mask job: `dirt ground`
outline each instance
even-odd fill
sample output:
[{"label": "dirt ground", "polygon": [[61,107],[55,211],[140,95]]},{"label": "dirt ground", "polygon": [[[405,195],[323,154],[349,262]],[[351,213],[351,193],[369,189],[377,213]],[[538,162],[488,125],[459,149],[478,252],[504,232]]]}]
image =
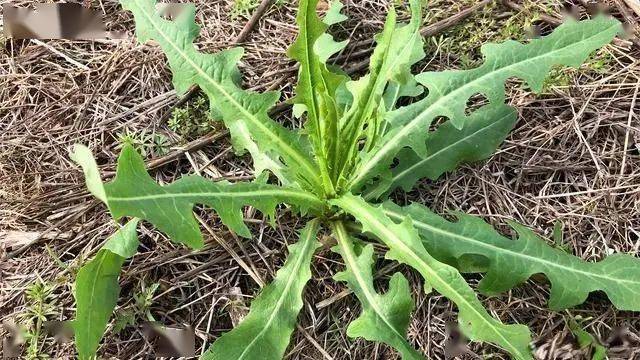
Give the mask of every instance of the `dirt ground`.
[{"label": "dirt ground", "polygon": [[[4,46],[0,47],[0,322],[21,322],[34,332],[35,314],[44,314],[48,321],[74,319],[73,278],[78,268],[91,257],[116,227],[104,207],[86,191],[80,169],[68,157],[71,145],[81,143],[91,147],[107,180],[111,177],[123,138],[134,139],[154,167],[151,174],[165,184],[187,173],[232,180],[253,178],[250,158],[236,156],[221,128],[198,111],[198,96],[180,108],[184,116],[171,111],[177,100],[164,56],[154,44],[138,45],[134,38],[132,16],[110,1],[84,1],[105,14],[108,29],[127,32],[124,40],[73,41],[0,39]],[[518,126],[490,160],[465,166],[435,182],[425,181],[413,192],[393,194],[398,202],[419,201],[438,211],[457,210],[479,215],[510,235],[506,220],[516,220],[553,242],[555,228],[556,245],[586,260],[597,261],[611,253],[623,252],[640,256],[640,103],[637,99],[640,86],[640,43],[622,39],[595,54],[579,69],[553,72],[543,94],[535,95],[517,82],[509,82],[507,100],[519,110]],[[147,224],[142,225],[140,252],[125,266],[121,281],[122,291],[116,314],[99,352],[104,358],[135,359],[148,358],[152,351],[137,324],[151,317],[165,324],[190,324],[195,328],[198,353],[241,319],[259,288],[258,281],[268,282],[283,262],[287,244],[295,240],[301,221],[282,213],[272,229],[259,214],[249,208],[245,215],[256,237],[245,241],[228,232],[210,212],[200,211],[207,225],[205,250],[194,252],[173,244]],[[503,295],[482,299],[488,310],[504,321],[528,324],[534,335],[535,355],[540,359],[587,359],[590,349],[581,349],[567,324],[573,318],[607,348],[611,359],[640,359],[640,314],[615,310],[604,294],[595,293],[580,307],[561,312],[547,310],[548,284],[538,277]],[[330,278],[341,266],[339,258],[326,248],[316,254],[302,312],[287,355],[287,359],[397,359],[388,347],[346,337],[345,328],[359,313],[358,302]],[[557,24],[567,4],[551,0],[490,3],[425,40],[427,56],[415,71],[473,67],[479,63],[481,43],[512,38],[524,41],[532,24],[545,34]],[[243,44],[247,52],[241,67],[246,87],[256,90],[282,90],[282,100],[290,98],[296,71],[285,52],[296,36],[294,1],[278,0],[260,20]],[[421,279],[414,271],[398,267],[412,282],[416,307],[409,330],[409,341],[432,359],[440,359],[453,347],[449,329],[456,318],[455,309],[444,297],[421,292]],[[336,63],[349,70],[368,58],[366,40],[381,29],[388,6],[397,6],[403,19],[408,17],[404,1],[348,0],[343,12],[351,18],[333,32],[352,43]],[[202,31],[196,45],[204,52],[227,48],[245,25],[251,12],[239,10],[232,0],[196,1]],[[427,25],[456,15],[478,2],[434,0],[427,7]],[[55,358],[73,358],[73,344],[60,343],[40,333],[36,352]],[[640,24],[640,9],[630,6],[631,0],[610,1],[612,14],[633,26]],[[508,358],[493,346],[473,343],[460,358]],[[573,1],[582,16],[587,17],[588,1]],[[286,108],[276,118],[297,127]],[[467,278],[474,287],[482,275],[471,275]],[[238,258],[250,265],[250,274],[238,264]],[[13,5],[29,6],[29,1],[11,1]]]}]

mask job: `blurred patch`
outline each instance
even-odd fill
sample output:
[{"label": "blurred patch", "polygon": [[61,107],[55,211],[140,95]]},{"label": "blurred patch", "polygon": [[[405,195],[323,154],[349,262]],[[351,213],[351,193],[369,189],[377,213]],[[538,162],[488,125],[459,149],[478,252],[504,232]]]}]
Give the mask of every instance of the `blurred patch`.
[{"label": "blurred patch", "polygon": [[622,326],[613,328],[610,335],[604,343],[608,348],[608,354],[611,359],[637,359],[640,354],[640,334],[627,326]]},{"label": "blurred patch", "polygon": [[189,7],[194,6],[192,3],[156,3],[156,9],[159,15],[167,19],[172,20],[176,19],[179,16],[186,11]]},{"label": "blurred patch", "polygon": [[24,8],[18,8],[8,4],[3,4],[4,24],[4,30],[6,37],[16,39],[54,39],[87,40],[110,38],[114,39],[124,37],[120,32],[106,32],[101,13],[74,3],[58,3],[56,4],[35,4],[35,10]]},{"label": "blurred patch", "polygon": [[446,340],[444,346],[444,351],[445,359],[450,360],[448,359],[460,358],[466,355],[473,356],[473,354],[467,346],[467,340],[460,330],[457,322],[453,321],[447,321],[445,324],[445,330]]},{"label": "blurred patch", "polygon": [[74,332],[72,325],[69,321],[45,321],[43,325],[43,329],[48,336],[53,337],[56,342],[62,344],[66,343],[71,342]]},{"label": "blurred patch", "polygon": [[249,312],[249,308],[245,301],[246,297],[242,292],[241,288],[237,287],[233,287],[229,289],[229,295],[228,297],[229,301],[226,307],[232,322],[233,327],[235,327],[247,316]]},{"label": "blurred patch", "polygon": [[191,357],[195,356],[195,333],[192,327],[188,326],[184,327],[170,327],[164,326],[156,322],[145,322],[142,326],[142,330],[145,337],[154,347],[155,357]]},{"label": "blurred patch", "polygon": [[603,2],[587,2],[585,5],[587,13],[591,16],[603,15],[610,16],[611,14],[611,6]]},{"label": "blurred patch", "polygon": [[527,39],[533,39],[538,38],[542,36],[542,32],[541,25],[538,23],[533,23],[529,28],[525,30],[525,35]]},{"label": "blurred patch", "polygon": [[3,359],[16,358],[20,356],[20,345],[24,344],[24,339],[22,335],[20,330],[17,325],[11,322],[2,322],[2,328],[6,334],[4,338],[2,339]]},{"label": "blurred patch", "polygon": [[567,3],[565,3],[562,8],[561,13],[563,20],[564,21],[568,19],[579,20],[580,18],[581,9],[580,7],[573,4]]}]

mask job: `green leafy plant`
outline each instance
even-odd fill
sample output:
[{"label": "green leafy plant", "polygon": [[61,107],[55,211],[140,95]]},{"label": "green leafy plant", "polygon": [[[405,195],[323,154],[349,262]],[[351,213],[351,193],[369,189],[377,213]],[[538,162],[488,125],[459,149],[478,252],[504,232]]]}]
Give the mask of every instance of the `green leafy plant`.
[{"label": "green leafy plant", "polygon": [[172,130],[185,138],[193,138],[204,135],[209,132],[215,129],[216,121],[210,117],[206,97],[199,95],[193,100],[181,107],[175,108],[172,112],[172,116],[168,121],[167,126]]},{"label": "green leafy plant", "polygon": [[606,347],[599,343],[596,337],[584,329],[578,321],[582,319],[578,316],[574,319],[569,319],[568,324],[569,328],[573,334],[580,349],[586,349],[590,350],[591,360],[603,360],[607,358],[607,352]]},{"label": "green leafy plant", "polygon": [[[552,66],[579,66],[591,52],[610,42],[621,29],[618,21],[604,17],[562,24],[550,35],[523,44],[513,41],[483,45],[484,64],[465,71],[411,73],[411,67],[424,57],[420,0],[411,1],[411,22],[397,25],[395,9],[391,8],[381,33],[377,35],[368,73],[355,81],[326,61],[345,46],[326,32],[329,26],[342,21],[341,4],[335,2],[322,20],[316,13],[317,0],[300,0],[297,20],[299,36],[288,52],[300,65],[293,103],[295,114],[305,118],[304,129],[287,129],[266,114],[281,96],[275,92],[258,93],[242,90],[237,64],[243,53],[239,47],[212,54],[201,53],[191,44],[199,32],[193,7],[171,22],[156,14],[154,0],[122,0],[123,7],[134,14],[139,41],[155,40],[167,56],[179,95],[196,83],[208,97],[212,115],[216,113],[229,130],[235,151],[252,155],[256,176],[266,172],[275,176],[270,183],[265,175],[252,182],[214,182],[191,174],[163,187],[148,176],[143,160],[131,145],[123,147],[114,180],[103,184],[89,149],[77,145],[72,156],[83,168],[89,190],[106,205],[115,219],[133,218],[83,270],[93,278],[77,277],[78,317],[75,329],[87,335],[76,339],[81,359],[93,356],[117,300],[117,275],[124,260],[134,253],[136,219],[148,221],[175,242],[199,250],[204,242],[192,208],[199,203],[211,208],[231,230],[248,239],[252,234],[243,221],[242,208],[250,205],[272,219],[277,207],[286,203],[295,214],[311,219],[301,232],[298,242],[290,246],[288,258],[271,283],[263,288],[252,304],[248,315],[237,327],[219,337],[201,358],[206,359],[278,359],[284,355],[300,309],[320,229],[329,229],[338,242],[335,249],[346,265],[334,278],[350,287],[362,305],[361,315],[347,327],[347,335],[385,343],[398,351],[406,360],[423,358],[405,338],[413,304],[407,280],[401,273],[392,274],[387,292],[380,294],[373,285],[374,255],[371,244],[363,245],[363,240],[379,241],[387,247],[386,258],[408,265],[423,277],[425,291],[436,290],[458,306],[460,330],[471,340],[491,343],[518,359],[530,359],[530,332],[525,325],[503,323],[488,312],[460,272],[487,272],[477,289],[484,294],[498,294],[526,281],[532,274],[543,273],[551,280],[550,308],[560,309],[583,303],[590,291],[603,290],[618,309],[640,311],[640,261],[630,255],[616,254],[598,263],[589,263],[552,247],[523,226],[511,223],[520,236],[515,240],[504,237],[479,218],[455,212],[456,222],[446,220],[419,203],[401,207],[383,199],[396,188],[409,190],[422,178],[435,179],[463,162],[476,161],[489,157],[516,123],[517,112],[505,104],[505,80],[516,76],[538,92]],[[488,100],[481,108],[467,112],[467,100],[480,93]],[[463,261],[466,255],[480,256],[485,260],[475,266]],[[398,106],[398,98],[417,97],[410,105]],[[435,130],[427,131],[436,119],[446,118]],[[113,248],[114,241],[122,242],[127,251]]]},{"label": "green leafy plant", "polygon": [[144,156],[150,155],[159,156],[166,154],[169,148],[169,139],[163,134],[154,132],[150,133],[143,129],[139,132],[125,130],[125,132],[118,134],[118,140],[122,143],[131,145],[140,153]]},{"label": "green leafy plant", "polygon": [[26,359],[33,360],[46,359],[50,358],[47,354],[43,353],[41,348],[46,336],[44,326],[46,322],[58,313],[56,303],[57,297],[54,293],[56,286],[42,281],[43,280],[39,279],[29,285],[25,291],[25,303],[26,307],[24,312],[18,315],[18,319],[21,325],[19,329],[22,331],[22,336],[26,342]]}]

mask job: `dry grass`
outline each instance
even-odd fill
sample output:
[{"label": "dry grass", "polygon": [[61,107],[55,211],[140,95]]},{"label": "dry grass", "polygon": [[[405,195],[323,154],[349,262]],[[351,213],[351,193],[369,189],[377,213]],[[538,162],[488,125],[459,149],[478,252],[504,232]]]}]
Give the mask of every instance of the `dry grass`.
[{"label": "dry grass", "polygon": [[[153,45],[137,45],[130,36],[128,40],[87,42],[45,41],[48,47],[31,41],[7,41],[0,55],[0,231],[28,232],[39,241],[21,256],[0,261],[0,322],[25,312],[24,290],[39,279],[55,284],[55,321],[74,318],[71,281],[77,268],[94,253],[115,228],[103,207],[86,192],[80,172],[66,154],[75,142],[91,146],[105,172],[112,170],[119,150],[118,135],[126,131],[165,135],[175,148],[185,141],[169,130],[162,116],[176,100],[162,53]],[[563,79],[569,86],[552,86],[543,96],[534,96],[517,84],[510,86],[510,101],[521,111],[517,129],[489,161],[465,166],[435,182],[426,182],[410,194],[396,193],[398,201],[418,200],[438,210],[458,209],[481,216],[506,232],[505,220],[514,219],[549,237],[556,220],[562,221],[565,245],[584,260],[598,260],[611,252],[640,253],[640,102],[636,102],[640,80],[639,49],[615,45],[602,50],[609,60],[604,70],[587,65]],[[162,234],[144,226],[141,231],[142,248],[124,270],[119,313],[136,310],[134,296],[155,283],[160,284],[147,311],[164,324],[193,324],[200,349],[228,329],[246,312],[250,299],[259,290],[258,282],[267,282],[283,262],[286,245],[294,240],[300,222],[282,213],[274,230],[259,215],[248,209],[246,216],[257,235],[253,241],[242,241],[225,230],[211,214],[200,212],[211,231],[205,231],[206,248],[195,253],[171,244]],[[622,359],[638,358],[640,320],[637,313],[616,312],[604,296],[594,293],[584,305],[559,314],[545,309],[548,287],[543,281],[530,281],[508,293],[485,300],[485,305],[504,321],[526,323],[534,331],[539,359],[583,358],[564,320],[580,314],[587,330],[612,347],[610,357]],[[313,267],[314,276],[305,293],[305,305],[287,357],[291,359],[387,359],[396,357],[387,347],[345,337],[345,326],[358,315],[358,304],[351,296],[341,296],[344,287],[330,279],[341,266],[339,259],[325,248],[316,255]],[[284,52],[295,36],[294,5],[287,4],[271,8],[244,45],[247,53],[242,65],[246,86],[257,90],[278,89],[288,98],[296,76]],[[522,15],[497,4],[429,42],[429,54],[419,70],[461,67],[475,56],[468,48],[505,36],[503,28],[521,23]],[[448,324],[455,320],[455,309],[442,296],[422,294],[419,277],[403,267],[397,267],[412,280],[417,308],[408,332],[412,343],[433,359],[443,358]],[[193,171],[212,178],[251,179],[251,160],[234,156],[226,137],[200,150],[188,153],[152,173],[164,183]],[[229,19],[230,1],[198,1],[198,19],[203,28],[198,47],[212,51],[223,48],[240,32],[246,19]],[[351,18],[338,32],[354,42],[367,39],[381,27],[388,4],[385,0],[362,0],[345,7]],[[137,328],[129,325],[121,334],[108,333],[100,354],[120,358],[146,358],[152,351]],[[132,17],[111,0],[93,4],[105,11],[110,30],[133,29]],[[432,21],[452,15],[468,5],[444,0],[432,2]],[[53,357],[71,357],[72,344],[57,344],[47,337],[41,349]],[[473,344],[465,358],[504,357],[492,347]],[[558,17],[561,5],[550,2],[548,6],[529,4],[530,11]],[[456,39],[475,27],[486,30],[476,38]],[[446,39],[470,42],[465,49]],[[616,328],[626,328],[632,335],[618,335]],[[384,263],[383,279],[394,264]],[[249,265],[246,269],[237,264],[238,256]],[[362,59],[346,57],[346,64]],[[474,285],[480,276],[469,276]],[[295,123],[285,115],[280,120]]]}]

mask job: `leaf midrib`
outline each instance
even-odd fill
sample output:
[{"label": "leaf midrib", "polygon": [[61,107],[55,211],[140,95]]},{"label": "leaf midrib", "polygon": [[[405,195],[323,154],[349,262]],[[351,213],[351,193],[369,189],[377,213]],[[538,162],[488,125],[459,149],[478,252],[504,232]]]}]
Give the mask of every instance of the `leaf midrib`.
[{"label": "leaf midrib", "polygon": [[[421,264],[423,268],[433,276],[439,280],[441,284],[454,294],[458,294],[458,301],[454,300],[459,308],[463,306],[470,310],[480,319],[492,329],[495,334],[503,340],[505,344],[509,344],[513,353],[525,358],[521,353],[501,332],[497,330],[493,324],[489,321],[468,302],[464,296],[460,295],[456,289],[452,287],[440,276],[410,248],[405,245],[402,241],[398,239],[394,233],[389,231],[383,224],[376,220],[375,216],[369,216],[368,221],[377,228],[380,232],[385,234],[388,238],[393,239],[394,243],[401,248],[415,260]],[[350,206],[356,208],[363,213],[368,213],[369,210],[359,205],[355,201],[344,198],[342,199],[352,204]]]},{"label": "leaf midrib", "polygon": [[[86,309],[92,309],[94,302],[96,285],[100,282],[98,282],[99,275],[103,267],[106,260],[106,255],[101,257],[101,258],[98,264],[97,263],[96,271],[94,271],[94,276],[92,276],[92,282],[90,294],[90,298],[89,305]],[[87,318],[86,316],[87,322],[87,328],[86,326],[87,331],[82,331],[82,333],[91,333],[90,329],[92,328],[93,317],[88,314]],[[114,255],[119,256],[118,254],[113,253]],[[105,249],[104,251],[110,251]]]},{"label": "leaf midrib", "polygon": [[259,127],[266,133],[270,135],[271,139],[278,142],[283,149],[293,158],[304,167],[310,176],[310,182],[316,179],[313,168],[309,162],[296,151],[292,148],[278,136],[274,133],[260,121],[256,119],[255,115],[248,111],[242,106],[219,84],[213,79],[200,67],[187,56],[162,30],[156,23],[150,15],[146,12],[144,8],[140,7],[141,12],[152,25],[157,32],[173,47],[175,51],[212,85],[228,99],[230,103],[240,110],[246,117],[250,119],[254,125]]},{"label": "leaf midrib", "polygon": [[357,174],[350,183],[353,184],[358,184],[384,155],[395,148],[397,143],[424,118],[428,116],[432,112],[438,109],[444,101],[454,97],[454,95],[474,84],[480,82],[489,76],[493,76],[517,66],[535,61],[552,55],[580,45],[584,42],[596,37],[618,25],[615,24],[587,38],[584,38],[577,42],[573,43],[568,46],[545,53],[501,68],[496,71],[489,72],[461,86],[436,100],[426,109],[404,126],[383,145],[380,150],[376,151],[373,157],[368,161],[355,173]]},{"label": "leaf midrib", "polygon": [[362,277],[356,260],[353,258],[354,254],[349,244],[346,244],[346,233],[345,235],[343,226],[336,226],[339,235],[338,239],[345,255],[345,260],[349,263],[349,267],[359,271],[351,271],[354,275],[368,302],[378,316],[392,331],[396,336],[404,341],[404,336],[398,333],[395,327],[389,322],[384,313],[379,307],[375,295],[371,293],[366,282]]},{"label": "leaf midrib", "polygon": [[287,280],[286,285],[276,303],[275,310],[270,315],[263,328],[245,348],[237,360],[242,360],[247,353],[256,341],[263,336],[277,315],[288,294],[288,292],[298,275],[298,270],[302,264],[309,247],[313,244],[312,238],[315,236],[315,231],[309,231],[308,236],[304,239],[300,239],[303,241],[304,245],[299,257]]},{"label": "leaf midrib", "polygon": [[[467,141],[468,139],[491,129],[495,126],[501,125],[500,121],[511,115],[505,115],[498,120],[493,122],[487,126],[480,129],[472,133],[457,141],[451,143],[439,150],[431,154],[417,162],[412,165],[406,169],[394,175],[391,179],[390,187],[392,187],[397,180],[403,178],[405,174],[410,172],[441,153],[446,151],[453,147],[458,145],[463,142]],[[371,190],[364,194],[364,199],[370,199],[370,194],[375,193],[380,185]]]},{"label": "leaf midrib", "polygon": [[[318,112],[319,112],[317,101],[313,92],[313,80],[311,63],[312,65],[312,59],[311,50],[314,45],[310,43],[309,34],[309,0],[306,3],[307,8],[304,12],[304,55],[306,59],[307,65],[307,71],[305,71],[305,75],[308,80],[310,94],[310,98],[312,105],[313,116],[316,126],[316,130],[319,134]],[[321,77],[326,89],[326,84],[323,77]],[[301,66],[301,69],[305,68]]]},{"label": "leaf midrib", "polygon": [[269,196],[288,196],[292,198],[296,198],[307,199],[318,204],[315,205],[321,205],[322,201],[310,193],[304,192],[295,192],[278,189],[276,190],[263,190],[244,192],[179,192],[173,193],[168,191],[161,194],[153,194],[137,196],[125,197],[114,196],[108,197],[110,203],[114,201],[119,202],[132,202],[154,200],[166,198],[179,198],[202,197],[222,198],[231,197],[235,198],[242,197]]},{"label": "leaf midrib", "polygon": [[[472,238],[437,228],[426,223],[412,218],[413,223],[417,226],[429,231],[442,234],[447,237],[457,238],[463,241],[473,243],[478,246],[483,247],[498,252],[505,252],[514,257],[518,257],[526,259],[530,261],[544,264],[549,267],[555,267],[566,271],[583,274],[588,277],[595,277],[604,279],[610,281],[622,283],[630,283],[640,287],[640,281],[613,278],[599,274],[589,272],[566,266],[540,258],[528,255],[508,249],[489,244]],[[385,213],[397,219],[402,219],[406,216],[388,209],[384,209]]]}]

